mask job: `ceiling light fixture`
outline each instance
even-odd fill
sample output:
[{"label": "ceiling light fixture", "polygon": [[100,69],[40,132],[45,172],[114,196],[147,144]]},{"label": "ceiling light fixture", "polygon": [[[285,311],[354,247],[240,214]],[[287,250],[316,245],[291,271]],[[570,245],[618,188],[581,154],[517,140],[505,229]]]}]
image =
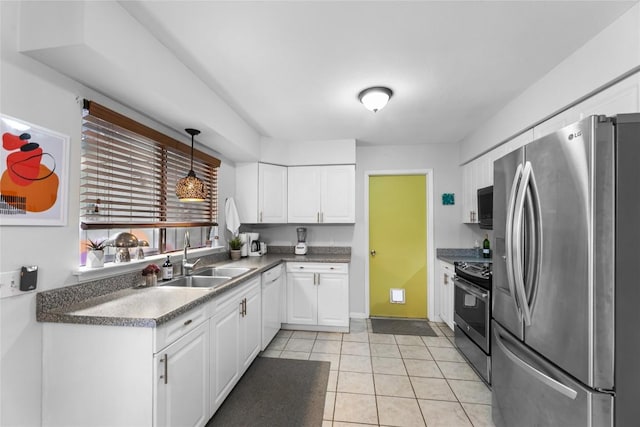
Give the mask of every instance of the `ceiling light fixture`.
[{"label": "ceiling light fixture", "polygon": [[363,105],[369,110],[375,113],[385,107],[388,102],[393,95],[393,91],[386,87],[372,87],[363,90],[359,93],[358,98]]},{"label": "ceiling light fixture", "polygon": [[191,167],[187,176],[179,180],[176,185],[176,195],[181,202],[199,202],[204,201],[207,197],[207,188],[204,182],[197,178],[193,168],[193,158],[194,136],[200,134],[200,131],[195,129],[188,128],[184,130],[191,135]]}]

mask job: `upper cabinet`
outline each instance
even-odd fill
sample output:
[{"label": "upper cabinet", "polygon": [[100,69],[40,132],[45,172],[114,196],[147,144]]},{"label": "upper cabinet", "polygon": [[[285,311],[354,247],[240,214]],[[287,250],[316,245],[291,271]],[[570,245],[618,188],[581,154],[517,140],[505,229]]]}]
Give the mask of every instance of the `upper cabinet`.
[{"label": "upper cabinet", "polygon": [[568,125],[591,115],[606,115],[610,116],[623,113],[631,113],[640,111],[640,72],[633,75],[569,108],[534,127],[534,138],[539,138],[556,131]]},{"label": "upper cabinet", "polygon": [[355,223],[355,165],[331,165],[329,166],[297,166],[288,168],[288,223]]},{"label": "upper cabinet", "polygon": [[242,163],[236,165],[236,203],[241,223],[255,224],[260,223],[287,223],[287,167],[263,163]]},{"label": "upper cabinet", "polygon": [[533,130],[530,129],[525,132],[501,145],[493,150],[470,162],[462,166],[463,183],[462,201],[462,222],[470,224],[478,223],[477,204],[477,190],[489,186],[493,185],[493,162],[512,151],[525,145],[533,140]]}]

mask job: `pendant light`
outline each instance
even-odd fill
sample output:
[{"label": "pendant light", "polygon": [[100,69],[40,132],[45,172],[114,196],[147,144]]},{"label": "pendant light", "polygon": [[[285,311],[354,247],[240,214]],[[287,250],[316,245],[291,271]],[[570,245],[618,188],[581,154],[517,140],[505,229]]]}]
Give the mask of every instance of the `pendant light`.
[{"label": "pendant light", "polygon": [[199,202],[204,201],[207,197],[207,188],[204,182],[196,177],[196,175],[193,169],[193,156],[194,136],[200,134],[200,131],[192,128],[188,128],[184,130],[191,135],[191,167],[187,176],[179,180],[176,185],[176,195],[181,202]]},{"label": "pendant light", "polygon": [[358,96],[358,98],[363,105],[369,110],[375,113],[385,107],[388,102],[393,95],[393,91],[386,87],[371,87],[361,91]]}]

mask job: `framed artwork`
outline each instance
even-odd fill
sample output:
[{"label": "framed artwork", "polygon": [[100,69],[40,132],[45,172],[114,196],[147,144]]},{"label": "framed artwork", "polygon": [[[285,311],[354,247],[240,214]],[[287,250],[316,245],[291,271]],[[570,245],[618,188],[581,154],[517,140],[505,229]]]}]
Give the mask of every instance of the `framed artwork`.
[{"label": "framed artwork", "polygon": [[2,146],[0,150],[0,226],[63,226],[67,224],[68,202],[67,197],[69,169],[69,137],[24,121],[4,115],[0,115],[0,132],[2,136]]}]

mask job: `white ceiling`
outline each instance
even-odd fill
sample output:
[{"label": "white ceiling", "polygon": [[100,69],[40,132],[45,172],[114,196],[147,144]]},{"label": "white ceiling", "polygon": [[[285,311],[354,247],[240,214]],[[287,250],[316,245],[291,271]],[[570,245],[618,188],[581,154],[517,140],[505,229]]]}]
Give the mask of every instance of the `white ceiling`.
[{"label": "white ceiling", "polygon": [[[512,99],[634,5],[636,1],[290,1],[231,2],[210,1],[127,1],[120,4],[263,136],[293,141],[353,138],[364,144],[413,144],[458,142],[502,108]],[[388,85],[395,94],[386,108],[375,114],[366,110],[357,100],[357,93],[367,86]]]}]

